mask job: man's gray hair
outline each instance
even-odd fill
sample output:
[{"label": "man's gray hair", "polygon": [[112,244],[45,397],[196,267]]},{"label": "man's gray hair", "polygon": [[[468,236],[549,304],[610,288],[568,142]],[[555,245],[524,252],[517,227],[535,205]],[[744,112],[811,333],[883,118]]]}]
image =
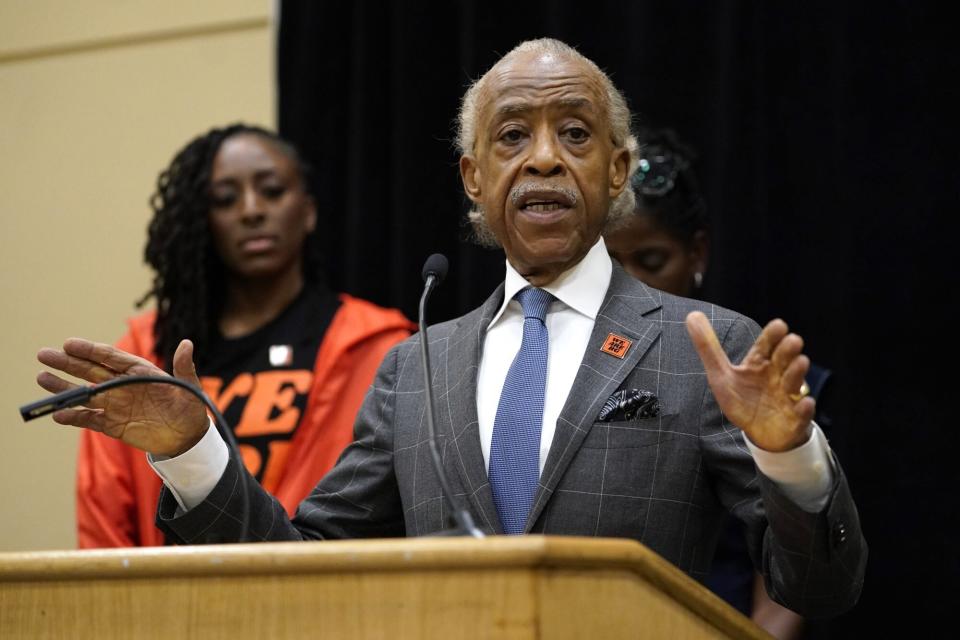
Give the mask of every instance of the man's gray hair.
[{"label": "man's gray hair", "polygon": [[[637,140],[631,130],[632,118],[625,97],[615,86],[609,76],[592,61],[581,54],[574,48],[556,39],[543,38],[522,42],[504,56],[479,79],[471,84],[463,96],[459,113],[456,143],[460,154],[473,153],[476,143],[479,100],[492,70],[521,54],[532,53],[566,58],[581,62],[598,75],[605,92],[607,117],[613,143],[629,151],[628,185],[612,202],[607,217],[605,231],[615,228],[633,213],[635,206],[635,196],[629,182],[639,164],[639,152]],[[486,222],[481,207],[474,207],[468,214],[477,241],[482,245],[495,247],[499,244]]]}]

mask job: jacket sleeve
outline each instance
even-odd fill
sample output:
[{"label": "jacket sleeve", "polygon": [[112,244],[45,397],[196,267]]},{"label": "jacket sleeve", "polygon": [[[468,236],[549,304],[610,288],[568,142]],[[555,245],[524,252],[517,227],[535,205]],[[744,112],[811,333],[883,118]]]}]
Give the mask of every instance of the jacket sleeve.
[{"label": "jacket sleeve", "polygon": [[[827,503],[818,514],[804,511],[781,492],[775,483],[758,472],[743,440],[743,433],[721,413],[708,389],[703,402],[701,441],[705,459],[716,482],[717,495],[727,508],[746,525],[747,542],[755,565],[762,575],[771,598],[806,617],[814,619],[836,616],[852,607],[860,596],[864,577],[867,549],[860,527],[857,511],[839,463],[833,458],[834,480]],[[723,345],[733,363],[740,362],[759,333],[759,326],[740,315],[717,331],[725,330]]]},{"label": "jacket sleeve", "polygon": [[175,539],[188,544],[212,542],[234,542],[239,540],[245,500],[249,501],[249,540],[270,541],[402,536],[405,530],[401,502],[393,467],[393,431],[399,345],[387,354],[362,405],[355,424],[355,441],[348,446],[335,466],[300,505],[293,520],[289,519],[282,505],[259,485],[232,457],[218,483],[201,504],[185,513],[179,512],[175,499],[166,488],[162,490],[157,512],[157,525]]}]

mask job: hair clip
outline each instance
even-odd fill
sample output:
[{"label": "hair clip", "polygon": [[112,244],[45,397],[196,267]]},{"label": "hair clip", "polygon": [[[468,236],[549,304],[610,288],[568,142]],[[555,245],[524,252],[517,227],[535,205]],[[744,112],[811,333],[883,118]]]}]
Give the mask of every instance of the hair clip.
[{"label": "hair clip", "polygon": [[649,146],[642,149],[638,168],[631,180],[634,190],[644,196],[661,197],[670,192],[675,186],[680,171],[684,170],[688,167],[688,163],[685,159],[657,146]]}]

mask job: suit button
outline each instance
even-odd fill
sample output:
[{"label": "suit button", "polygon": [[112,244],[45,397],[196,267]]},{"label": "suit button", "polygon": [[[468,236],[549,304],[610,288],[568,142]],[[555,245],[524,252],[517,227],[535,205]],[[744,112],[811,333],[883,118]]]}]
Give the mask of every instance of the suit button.
[{"label": "suit button", "polygon": [[847,539],[845,525],[841,522],[839,522],[834,525],[832,533],[833,541],[834,546],[840,546],[845,543]]}]

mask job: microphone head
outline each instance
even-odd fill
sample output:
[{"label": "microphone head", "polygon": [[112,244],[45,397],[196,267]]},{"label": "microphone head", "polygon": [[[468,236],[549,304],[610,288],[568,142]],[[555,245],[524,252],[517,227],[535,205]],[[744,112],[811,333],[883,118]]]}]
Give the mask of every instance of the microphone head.
[{"label": "microphone head", "polygon": [[434,276],[437,284],[442,283],[446,276],[448,271],[449,265],[448,259],[442,254],[437,253],[429,256],[423,267],[422,274],[423,279],[426,281],[430,275]]}]

